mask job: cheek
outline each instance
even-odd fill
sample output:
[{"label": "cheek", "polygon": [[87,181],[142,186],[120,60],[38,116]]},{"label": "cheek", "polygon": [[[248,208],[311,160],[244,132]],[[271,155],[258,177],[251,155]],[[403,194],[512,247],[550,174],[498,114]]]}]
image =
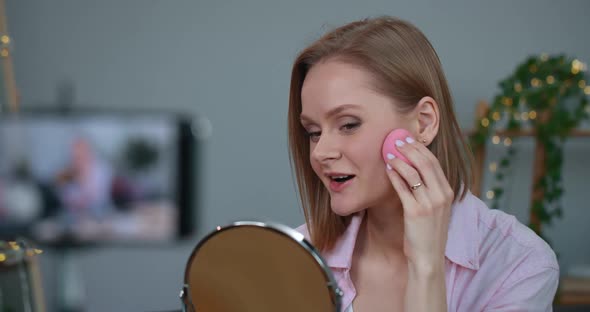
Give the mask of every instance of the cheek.
[{"label": "cheek", "polygon": [[312,154],[311,150],[310,153],[309,160],[312,168],[315,174],[319,176],[320,166],[318,162],[314,160],[315,159],[311,156]]},{"label": "cheek", "polygon": [[375,138],[369,138],[355,148],[354,152],[355,156],[355,161],[362,173],[364,180],[370,185],[368,189],[378,190],[385,184],[390,183],[386,173],[386,164],[381,155],[382,141],[377,137]]},{"label": "cheek", "polygon": [[371,168],[377,166],[385,167],[385,164],[381,157],[382,141],[377,138],[370,137],[372,138],[366,138],[361,141],[360,144],[355,144],[354,150],[350,150],[355,156],[355,158],[360,166],[367,168]]}]

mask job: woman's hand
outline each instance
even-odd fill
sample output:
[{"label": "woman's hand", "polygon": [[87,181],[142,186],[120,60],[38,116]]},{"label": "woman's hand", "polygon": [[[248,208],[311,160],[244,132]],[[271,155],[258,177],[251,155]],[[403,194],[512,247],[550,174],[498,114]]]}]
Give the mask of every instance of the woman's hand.
[{"label": "woman's hand", "polygon": [[412,312],[425,311],[447,311],[445,277],[445,251],[447,240],[447,234],[454,194],[448,182],[436,157],[422,144],[417,142],[409,136],[405,141],[396,141],[397,148],[414,166],[409,165],[400,159],[394,158],[390,153],[386,171],[402,203],[404,215],[404,252],[408,260],[408,278],[405,297],[405,309]]}]

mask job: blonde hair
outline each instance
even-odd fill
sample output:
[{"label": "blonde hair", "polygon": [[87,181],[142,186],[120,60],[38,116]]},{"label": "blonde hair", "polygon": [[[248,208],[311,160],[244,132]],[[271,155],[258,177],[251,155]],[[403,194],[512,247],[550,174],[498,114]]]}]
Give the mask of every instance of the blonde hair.
[{"label": "blonde hair", "polygon": [[428,40],[421,31],[408,22],[390,17],[381,17],[358,21],[342,26],[326,34],[301,52],[296,59],[292,69],[288,115],[289,146],[292,167],[296,177],[301,202],[312,243],[321,251],[330,250],[338,238],[345,230],[351,218],[339,216],[332,212],[328,192],[314,172],[310,163],[310,143],[300,122],[302,86],[306,75],[312,66],[328,59],[334,59],[358,66],[368,71],[375,79],[375,87],[377,91],[396,100],[399,105],[395,108],[402,114],[411,111],[424,96],[431,96],[439,105],[440,121],[439,132],[428,147],[438,159],[455,195],[455,200],[464,198],[472,182],[471,172],[472,156],[455,117],[451,95],[438,56]]}]

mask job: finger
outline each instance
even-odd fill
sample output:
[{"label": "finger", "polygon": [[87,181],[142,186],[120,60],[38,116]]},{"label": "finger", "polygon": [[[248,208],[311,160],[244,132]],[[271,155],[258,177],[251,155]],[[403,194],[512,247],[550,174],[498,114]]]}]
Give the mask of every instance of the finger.
[{"label": "finger", "polygon": [[[388,163],[393,170],[397,172],[402,179],[408,189],[412,194],[416,201],[420,202],[424,206],[429,206],[427,205],[430,201],[426,190],[429,184],[423,180],[419,173],[416,169],[400,159],[395,158],[388,160]],[[413,190],[412,186],[416,186],[417,188]]]},{"label": "finger", "polygon": [[395,170],[388,164],[386,171],[387,174],[402,203],[404,210],[412,208],[409,207],[415,207],[417,203],[413,193],[411,191],[405,180],[401,177],[397,171]]},{"label": "finger", "polygon": [[407,156],[404,154],[409,159],[413,156],[412,161],[421,175],[425,180],[429,187],[428,190],[431,201],[430,203],[436,206],[446,203],[450,197],[452,201],[455,196],[453,190],[449,184],[448,180],[442,169],[440,163],[435,155],[424,145],[417,142],[410,138],[405,140],[407,143],[400,147],[400,152],[409,154]]},{"label": "finger", "polygon": [[410,143],[425,157],[432,164],[431,168],[439,182],[438,185],[439,187],[434,191],[438,191],[440,196],[442,196],[445,198],[452,197],[451,201],[455,198],[455,194],[449,183],[447,176],[444,172],[441,165],[440,161],[438,159],[426,145],[418,143]]},{"label": "finger", "polygon": [[409,144],[416,149],[422,156],[423,154],[424,159],[432,164],[431,169],[436,176],[438,180],[439,178],[439,182],[447,182],[446,176],[442,169],[442,168],[438,159],[427,146],[415,141]]},{"label": "finger", "polygon": [[422,178],[424,184],[428,185],[429,189],[433,192],[441,192],[443,187],[448,184],[446,177],[443,172],[438,159],[423,145],[418,143],[410,137],[404,141],[399,140],[396,144],[399,150],[405,157],[409,159]]}]

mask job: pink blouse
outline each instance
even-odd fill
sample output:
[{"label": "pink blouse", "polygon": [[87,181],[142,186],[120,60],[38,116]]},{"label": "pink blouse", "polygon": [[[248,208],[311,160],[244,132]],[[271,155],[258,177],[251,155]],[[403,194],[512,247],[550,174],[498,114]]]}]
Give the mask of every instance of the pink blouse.
[{"label": "pink blouse", "polygon": [[[552,311],[552,302],[558,285],[559,269],[555,254],[549,246],[531,230],[517,221],[515,217],[498,210],[491,210],[480,200],[469,192],[463,200],[453,205],[445,254],[446,258],[446,286],[448,311]],[[321,254],[331,269],[339,286],[344,293],[342,300],[342,312],[351,307],[357,292],[350,276],[352,257],[358,232],[364,213],[360,213],[352,217],[350,225],[331,251]],[[296,229],[309,240],[309,234],[305,224]]]}]

